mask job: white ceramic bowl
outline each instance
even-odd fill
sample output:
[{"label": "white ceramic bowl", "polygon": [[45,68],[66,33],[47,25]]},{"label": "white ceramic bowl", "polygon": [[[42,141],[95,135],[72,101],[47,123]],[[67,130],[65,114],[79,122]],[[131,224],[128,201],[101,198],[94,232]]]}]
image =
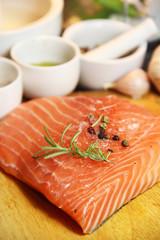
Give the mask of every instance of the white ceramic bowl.
[{"label": "white ceramic bowl", "polygon": [[4,117],[7,114],[15,108],[21,103],[22,99],[23,90],[22,83],[22,74],[21,70],[17,64],[10,60],[6,58],[2,57],[0,57],[0,118]]},{"label": "white ceramic bowl", "polygon": [[[59,96],[66,95],[73,91],[76,87],[78,83],[79,79],[80,67],[80,53],[79,49],[76,44],[75,44],[70,41],[57,36],[43,36],[28,40],[22,41],[14,45],[11,50],[11,57],[21,68],[23,72],[24,94],[27,98],[32,98],[52,96]],[[39,64],[42,63],[60,63],[59,65],[53,66],[34,66],[31,64]]]},{"label": "white ceramic bowl", "polygon": [[63,0],[7,0],[3,0],[0,5],[0,56],[8,56],[9,51],[12,45],[19,41],[27,39],[33,37],[41,35],[60,35],[62,26],[63,10],[64,4]]},{"label": "white ceramic bowl", "polygon": [[[104,84],[108,82],[112,82],[117,80],[120,77],[126,73],[134,69],[141,67],[143,63],[147,48],[147,43],[145,42],[139,46],[133,53],[125,57],[117,59],[112,60],[100,61],[94,61],[86,59],[82,53],[81,56],[81,64],[80,85],[89,89],[102,89]],[[74,24],[69,27],[64,31],[63,36],[66,39],[72,40],[75,43],[81,48],[86,47],[93,49],[97,45],[102,44],[113,38],[130,28],[130,25],[124,23],[119,21],[107,19],[108,20],[102,19],[97,19],[95,20],[87,20],[79,22]]]}]

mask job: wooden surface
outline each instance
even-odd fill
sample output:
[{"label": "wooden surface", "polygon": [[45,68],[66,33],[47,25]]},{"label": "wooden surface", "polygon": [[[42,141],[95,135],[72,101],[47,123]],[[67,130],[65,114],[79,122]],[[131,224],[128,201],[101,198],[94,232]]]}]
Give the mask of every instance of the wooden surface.
[{"label": "wooden surface", "polygon": [[[160,183],[155,185],[155,186],[139,196],[126,205],[103,224],[103,226],[93,233],[89,235],[83,235],[83,234],[80,228],[72,219],[59,209],[54,206],[43,197],[43,196],[31,189],[29,187],[0,170],[0,240],[83,240],[160,240]],[[145,108],[154,113],[160,113],[160,95],[154,93],[150,93],[141,99],[137,100],[128,99]],[[107,92],[104,91],[100,92],[76,92],[71,95],[85,95],[104,96],[110,94],[116,94],[113,92]]]}]

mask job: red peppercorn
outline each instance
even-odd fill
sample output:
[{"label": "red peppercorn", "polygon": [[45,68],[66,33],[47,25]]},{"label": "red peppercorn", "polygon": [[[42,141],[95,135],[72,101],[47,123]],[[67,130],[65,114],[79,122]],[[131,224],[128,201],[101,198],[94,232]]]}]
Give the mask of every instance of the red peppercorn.
[{"label": "red peppercorn", "polygon": [[95,135],[96,134],[94,128],[92,127],[90,127],[87,129],[90,134],[94,134]]}]

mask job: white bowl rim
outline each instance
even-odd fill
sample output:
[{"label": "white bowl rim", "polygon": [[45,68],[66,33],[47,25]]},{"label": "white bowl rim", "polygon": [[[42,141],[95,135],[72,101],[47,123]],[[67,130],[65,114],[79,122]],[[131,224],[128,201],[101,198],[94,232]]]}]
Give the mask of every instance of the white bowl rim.
[{"label": "white bowl rim", "polygon": [[114,19],[109,19],[97,18],[95,19],[90,19],[84,20],[80,20],[68,26],[63,33],[63,35],[67,35],[71,32],[75,30],[77,27],[83,25],[81,26],[86,25],[86,26],[91,24],[92,24],[92,25],[96,23],[104,23],[111,22],[120,24],[126,26],[130,26],[130,27],[132,26],[128,23],[125,23],[125,22]]},{"label": "white bowl rim", "polygon": [[16,84],[18,80],[19,81],[21,78],[22,80],[22,72],[20,67],[12,60],[5,57],[0,56],[0,62],[4,62],[9,64],[13,66],[17,71],[17,76],[14,81],[13,81],[5,86],[1,87],[0,88],[0,93],[1,93],[7,89],[8,88],[10,88]]},{"label": "white bowl rim", "polygon": [[[107,64],[111,64],[124,63],[135,58],[137,58],[138,55],[146,51],[147,47],[147,41],[144,41],[144,42],[137,47],[137,48],[132,54],[125,57],[120,58],[116,59],[107,59],[106,61],[102,61],[98,60],[98,61],[90,59],[85,58],[84,54],[81,54],[81,59],[84,61],[97,64],[103,65]],[[131,25],[127,23],[118,20],[110,19],[102,19],[99,18],[95,19],[91,19],[79,21],[71,25],[67,28],[66,29],[62,35],[62,37],[66,38],[71,40],[70,36],[72,35],[71,33],[75,31],[78,28],[76,27],[82,26],[86,24],[88,25],[98,23],[107,23],[105,22],[113,23],[117,23],[122,25],[125,26],[131,27]]]},{"label": "white bowl rim", "polygon": [[[4,31],[0,31],[0,36],[8,35],[13,33],[17,33],[17,34],[24,31],[29,29],[32,28],[36,27],[45,22],[45,20],[49,20],[53,18],[53,16],[59,15],[62,10],[64,6],[64,0],[49,0],[51,4],[51,6],[47,12],[40,18],[35,21],[32,21],[34,22],[28,24],[21,28],[10,30]],[[54,5],[55,1],[57,4],[57,9],[55,13],[53,14],[51,13],[55,11]]]},{"label": "white bowl rim", "polygon": [[[18,42],[13,45],[10,51],[10,55],[13,61],[14,61],[21,66],[23,66],[31,69],[35,69],[41,71],[47,71],[55,69],[62,68],[62,67],[72,63],[72,61],[73,61],[78,58],[80,59],[81,53],[80,55],[80,50],[76,44],[70,40],[62,38],[61,36],[57,36],[46,35],[42,36],[38,36],[30,39],[24,40]],[[66,62],[62,63],[58,65],[52,66],[44,66],[46,67],[40,66],[34,66],[20,61],[16,58],[16,54],[15,52],[18,47],[23,43],[33,41],[31,40],[36,40],[39,39],[50,39],[63,42],[67,44],[73,48],[75,53],[73,57],[69,60]]]}]

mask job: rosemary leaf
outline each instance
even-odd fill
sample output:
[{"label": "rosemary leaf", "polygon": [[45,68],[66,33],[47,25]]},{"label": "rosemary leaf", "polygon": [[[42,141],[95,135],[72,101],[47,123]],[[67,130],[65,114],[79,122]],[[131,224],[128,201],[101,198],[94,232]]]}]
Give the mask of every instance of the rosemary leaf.
[{"label": "rosemary leaf", "polygon": [[92,148],[94,148],[98,146],[99,142],[99,140],[97,140],[94,144],[93,142]]},{"label": "rosemary leaf", "polygon": [[[51,150],[49,149],[56,150],[57,150],[57,147],[47,146],[43,147],[40,148],[44,150],[41,151],[47,150]],[[64,149],[60,147],[58,149],[62,150]]]},{"label": "rosemary leaf", "polygon": [[71,152],[69,151],[65,151],[67,150],[63,151],[58,151],[44,157],[44,159],[46,159],[54,157],[61,155],[63,155]]},{"label": "rosemary leaf", "polygon": [[111,105],[107,106],[100,108],[99,109],[99,110],[103,110],[116,106],[116,104]]},{"label": "rosemary leaf", "polygon": [[63,139],[64,135],[68,129],[72,124],[69,124],[65,129],[62,134],[61,139],[61,145],[64,149]]},{"label": "rosemary leaf", "polygon": [[[44,128],[49,138],[50,138],[54,145],[57,145],[53,139],[48,132],[47,128],[46,127],[45,125]],[[44,138],[47,139],[47,137]],[[48,139],[48,141],[49,141],[49,140]]]},{"label": "rosemary leaf", "polygon": [[92,153],[95,153],[95,155],[98,155],[97,151],[93,148],[92,149]]},{"label": "rosemary leaf", "polygon": [[[98,151],[101,157],[104,158],[104,156],[100,148],[98,148]],[[104,152],[104,154],[105,154],[105,153]]]},{"label": "rosemary leaf", "polygon": [[92,128],[93,127],[99,123],[103,116],[104,115],[100,115],[98,119],[92,124]]},{"label": "rosemary leaf", "polygon": [[42,152],[43,152],[43,150],[38,152],[34,154],[33,153],[33,158],[35,158],[37,160],[41,158],[42,157],[46,156],[46,155],[54,153],[53,151],[45,153],[36,157],[34,156],[36,155]]},{"label": "rosemary leaf", "polygon": [[77,136],[82,132],[80,131],[78,131],[73,137],[70,143],[70,147],[72,151],[73,150],[72,145]]},{"label": "rosemary leaf", "polygon": [[57,145],[52,142],[45,136],[44,137],[45,139],[51,146],[56,147]]},{"label": "rosemary leaf", "polygon": [[95,161],[104,161],[104,160],[96,155],[94,155],[91,153],[90,155],[89,153],[89,158],[90,158]]},{"label": "rosemary leaf", "polygon": [[90,150],[92,147],[93,143],[91,142],[86,151],[86,152],[90,151]]}]

